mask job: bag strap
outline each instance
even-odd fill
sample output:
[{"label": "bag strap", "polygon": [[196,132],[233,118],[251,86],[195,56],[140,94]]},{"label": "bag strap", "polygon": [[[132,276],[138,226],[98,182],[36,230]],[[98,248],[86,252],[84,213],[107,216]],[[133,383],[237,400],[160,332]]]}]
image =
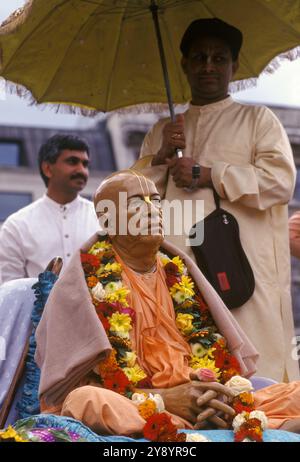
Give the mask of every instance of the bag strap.
[{"label": "bag strap", "polygon": [[220,198],[214,188],[213,187],[214,202],[215,200],[216,209],[220,209]]}]

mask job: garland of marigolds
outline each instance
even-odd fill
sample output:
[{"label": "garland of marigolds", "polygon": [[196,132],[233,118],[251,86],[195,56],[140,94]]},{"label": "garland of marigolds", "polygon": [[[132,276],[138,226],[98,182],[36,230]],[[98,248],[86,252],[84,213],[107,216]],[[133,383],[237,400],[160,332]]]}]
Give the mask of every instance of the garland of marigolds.
[{"label": "garland of marigolds", "polygon": [[[139,365],[136,354],[133,350],[130,339],[130,332],[135,321],[135,313],[128,303],[129,290],[122,282],[122,266],[116,260],[111,241],[107,239],[95,243],[87,253],[81,253],[81,260],[86,280],[98,317],[102,323],[112,347],[110,356],[99,364],[98,371],[102,385],[133,400],[137,406],[140,414],[146,421],[143,431],[144,437],[153,441],[197,441],[197,434],[178,433],[169,416],[165,411],[161,395],[138,392],[141,388],[152,388],[151,379]],[[234,396],[231,405],[237,414],[232,422],[235,437],[235,441],[262,441],[263,430],[267,427],[267,418],[263,412],[255,410],[251,382],[240,376],[241,371],[239,363],[228,349],[226,339],[219,333],[205,301],[189,275],[186,266],[178,256],[171,258],[165,254],[159,253],[166,275],[166,283],[171,295],[176,316],[176,325],[186,341],[190,344],[192,353],[188,365],[197,371],[199,380],[221,382],[232,389]]]}]

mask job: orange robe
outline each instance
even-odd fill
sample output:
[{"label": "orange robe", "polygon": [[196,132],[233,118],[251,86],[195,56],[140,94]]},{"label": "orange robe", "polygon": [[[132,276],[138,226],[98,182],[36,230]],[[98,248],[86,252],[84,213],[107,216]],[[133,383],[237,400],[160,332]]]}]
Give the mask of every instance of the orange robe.
[{"label": "orange robe", "polygon": [[[131,291],[129,303],[136,313],[136,317],[133,328],[130,332],[133,350],[138,356],[139,364],[151,377],[154,388],[169,388],[189,381],[190,368],[188,362],[190,347],[185,341],[176,326],[174,307],[165,280],[165,274],[159,257],[157,261],[157,269],[156,273],[140,274],[136,273],[123,263],[116,254],[116,259],[121,263],[124,269],[122,274],[123,282]],[[135,405],[128,399],[110,390],[103,389],[86,378],[80,385],[68,395],[60,408],[46,408],[42,402],[43,412],[53,412],[79,420],[96,432],[104,434],[116,434],[129,435],[141,433],[145,421],[139,414]],[[255,393],[257,408],[264,410],[270,419],[270,428],[278,428],[284,421],[294,417],[300,417],[300,382],[295,382],[291,384],[278,384]],[[179,417],[172,415],[172,421],[179,428],[192,428],[191,424]]]}]

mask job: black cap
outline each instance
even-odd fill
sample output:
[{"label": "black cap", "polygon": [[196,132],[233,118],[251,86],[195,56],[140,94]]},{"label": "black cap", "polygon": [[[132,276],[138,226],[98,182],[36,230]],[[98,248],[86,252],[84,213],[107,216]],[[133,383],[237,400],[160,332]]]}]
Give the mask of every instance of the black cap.
[{"label": "black cap", "polygon": [[239,52],[242,45],[243,36],[240,30],[235,27],[230,25],[218,18],[201,18],[193,21],[187,28],[182,38],[180,45],[180,49],[184,57],[187,56],[192,42],[199,37],[210,36],[221,38],[227,43],[231,51],[234,62],[238,57]]}]

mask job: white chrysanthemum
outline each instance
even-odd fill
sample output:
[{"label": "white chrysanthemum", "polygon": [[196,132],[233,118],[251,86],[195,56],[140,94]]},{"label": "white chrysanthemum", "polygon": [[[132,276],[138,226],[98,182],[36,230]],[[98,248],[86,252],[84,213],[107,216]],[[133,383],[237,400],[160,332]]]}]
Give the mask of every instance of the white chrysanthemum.
[{"label": "white chrysanthemum", "polygon": [[105,291],[102,284],[99,281],[96,286],[93,287],[91,291],[92,293],[93,298],[99,302],[104,300],[106,292]]},{"label": "white chrysanthemum", "polygon": [[245,416],[248,414],[244,411],[241,413],[237,414],[233,420],[232,425],[234,433],[235,432],[237,432],[241,426],[246,420]]},{"label": "white chrysanthemum", "polygon": [[148,399],[150,399],[154,401],[156,405],[156,409],[159,413],[164,411],[165,409],[165,407],[163,399],[161,395],[159,394],[154,394],[150,393],[148,397]]},{"label": "white chrysanthemum", "polygon": [[110,294],[123,287],[122,281],[118,281],[116,282],[109,282],[105,287],[105,295]]},{"label": "white chrysanthemum", "polygon": [[128,339],[126,340],[130,339],[130,335],[128,331],[127,332],[117,331],[112,331],[114,330],[110,331],[115,334],[118,338],[119,337],[123,339]]},{"label": "white chrysanthemum", "polygon": [[211,440],[207,439],[204,435],[197,433],[187,433],[186,436],[186,442],[211,442]]},{"label": "white chrysanthemum", "polygon": [[199,358],[200,358],[206,355],[208,351],[207,349],[203,347],[201,343],[193,343],[191,347],[193,355]]},{"label": "white chrysanthemum", "polygon": [[124,360],[126,363],[127,367],[134,367],[135,363],[136,363],[137,355],[133,352],[129,352],[127,351],[124,356]]},{"label": "white chrysanthemum", "polygon": [[264,412],[263,411],[255,410],[251,412],[250,411],[249,418],[255,418],[261,421],[262,429],[263,430],[265,430],[268,426],[268,419]]},{"label": "white chrysanthemum", "polygon": [[230,380],[225,383],[225,386],[229,388],[234,394],[234,396],[236,396],[242,393],[249,392],[253,390],[253,387],[251,381],[243,377],[239,376],[233,376]]},{"label": "white chrysanthemum", "polygon": [[144,393],[133,393],[131,399],[135,405],[137,405],[141,404],[146,401],[147,397]]},{"label": "white chrysanthemum", "polygon": [[178,291],[173,295],[173,299],[178,303],[176,304],[180,304],[182,303],[187,299],[191,297],[189,295],[184,293],[180,291]]}]

